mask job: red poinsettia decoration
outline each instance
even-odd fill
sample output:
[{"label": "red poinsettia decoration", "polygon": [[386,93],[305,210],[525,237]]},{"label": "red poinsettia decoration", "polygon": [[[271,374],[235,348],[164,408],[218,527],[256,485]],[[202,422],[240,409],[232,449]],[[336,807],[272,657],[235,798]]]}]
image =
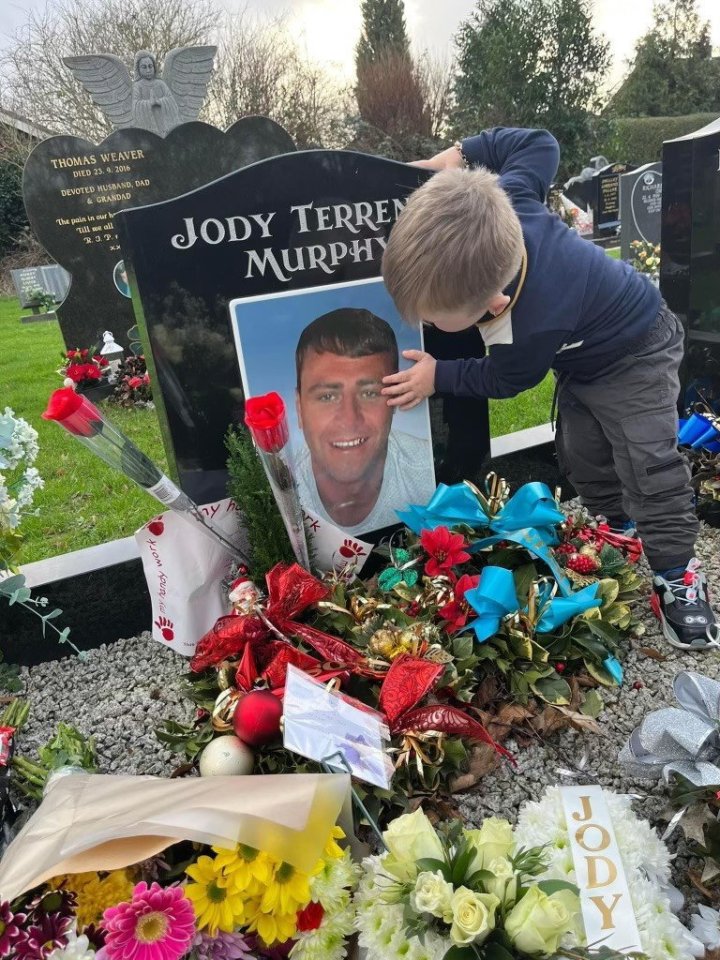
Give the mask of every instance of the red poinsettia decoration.
[{"label": "red poinsettia decoration", "polygon": [[452,533],[447,527],[441,526],[431,530],[422,530],[420,539],[423,548],[430,557],[425,566],[425,573],[431,577],[437,576],[448,572],[455,566],[467,562],[470,558],[470,554],[466,552],[467,543],[461,534]]},{"label": "red poinsettia decoration", "polygon": [[449,633],[453,633],[465,626],[470,612],[469,604],[464,600],[466,591],[476,588],[480,579],[479,575],[472,576],[464,573],[459,579],[455,585],[453,593],[453,600],[438,609],[438,614],[446,623],[446,629]]}]

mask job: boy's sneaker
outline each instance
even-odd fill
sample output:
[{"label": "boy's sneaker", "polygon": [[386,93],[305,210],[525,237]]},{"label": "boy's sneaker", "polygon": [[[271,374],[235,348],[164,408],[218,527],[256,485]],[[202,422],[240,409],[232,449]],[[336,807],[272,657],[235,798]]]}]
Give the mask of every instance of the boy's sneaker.
[{"label": "boy's sneaker", "polygon": [[673,646],[688,650],[698,650],[720,647],[720,627],[708,602],[707,582],[697,559],[692,559],[685,570],[681,568],[654,574],[651,604],[653,611],[660,621],[665,638]]}]

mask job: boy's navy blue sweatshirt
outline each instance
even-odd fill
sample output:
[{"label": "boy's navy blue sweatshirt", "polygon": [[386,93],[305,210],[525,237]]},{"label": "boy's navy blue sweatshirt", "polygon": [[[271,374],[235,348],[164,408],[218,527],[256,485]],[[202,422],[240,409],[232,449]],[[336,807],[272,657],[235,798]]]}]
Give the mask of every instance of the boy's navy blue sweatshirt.
[{"label": "boy's navy blue sweatshirt", "polygon": [[472,165],[481,165],[498,174],[520,220],[527,254],[527,272],[523,286],[511,311],[511,326],[502,342],[489,346],[485,359],[437,360],[434,386],[438,392],[460,396],[509,398],[539,383],[551,368],[586,382],[598,376],[652,327],[662,303],[659,290],[627,263],[610,258],[603,249],[568,229],[559,217],[544,206],[546,191],[556,175],[560,150],[554,137],[545,130],[496,128],[462,141],[463,152]]}]

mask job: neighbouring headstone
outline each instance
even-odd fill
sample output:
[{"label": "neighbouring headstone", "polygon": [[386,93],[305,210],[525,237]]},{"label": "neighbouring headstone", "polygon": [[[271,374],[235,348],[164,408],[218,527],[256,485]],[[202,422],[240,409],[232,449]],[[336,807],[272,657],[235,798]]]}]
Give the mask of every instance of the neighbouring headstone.
[{"label": "neighbouring headstone", "polygon": [[[430,176],[427,171],[392,161],[346,151],[309,151],[272,158],[162,204],[122,211],[116,218],[138,321],[150,350],[148,356],[169,459],[183,489],[201,503],[224,497],[226,480],[224,436],[229,425],[242,420],[243,396],[235,344],[231,333],[229,303],[237,298],[261,297],[313,287],[332,287],[379,276],[382,254],[391,225],[408,195]],[[431,433],[437,480],[476,479],[489,447],[487,401],[462,398],[432,398],[430,411]],[[427,329],[425,348],[438,358],[480,357],[485,349],[476,328],[451,336]],[[273,364],[276,332],[267,331],[267,364]]]},{"label": "neighbouring headstone", "polygon": [[655,245],[660,243],[662,196],[662,162],[652,162],[620,176],[621,244],[621,255],[623,259],[632,259],[631,242],[642,241]]},{"label": "neighbouring headstone", "polygon": [[564,185],[563,192],[573,203],[585,210],[591,208],[594,198],[593,179],[598,170],[605,168],[608,164],[608,160],[603,156],[592,157],[588,166],[583,168],[579,174],[570,178]]},{"label": "neighbouring headstone", "polygon": [[624,163],[614,163],[606,166],[596,172],[593,178],[594,190],[593,204],[595,237],[609,236],[615,232],[620,225],[620,176],[634,169],[631,165]]},{"label": "neighbouring headstone", "polygon": [[27,267],[10,271],[18,299],[22,308],[37,308],[40,303],[38,293],[43,293],[53,297],[55,303],[61,303],[66,297],[70,282],[70,274],[58,264],[48,264],[35,267]]},{"label": "neighbouring headstone", "polygon": [[684,388],[680,403],[683,408],[690,402],[720,398],[720,241],[720,118],[695,132],[665,143],[663,149],[663,175],[660,286],[668,305],[684,322],[688,330],[688,346],[683,380]]},{"label": "neighbouring headstone", "polygon": [[68,294],[57,312],[66,347],[88,347],[101,341],[104,329],[112,330],[121,346],[128,347],[127,332],[135,323],[122,255],[114,224],[114,214],[126,207],[151,204],[192,190],[213,179],[270,156],[296,149],[285,129],[267,118],[249,117],[236,122],[225,132],[199,121],[175,127],[164,139],[149,131],[132,128],[117,130],[99,145],[72,136],[54,136],[39,143],[28,157],[23,174],[23,194],[30,225],[44,247],[73,276]]}]

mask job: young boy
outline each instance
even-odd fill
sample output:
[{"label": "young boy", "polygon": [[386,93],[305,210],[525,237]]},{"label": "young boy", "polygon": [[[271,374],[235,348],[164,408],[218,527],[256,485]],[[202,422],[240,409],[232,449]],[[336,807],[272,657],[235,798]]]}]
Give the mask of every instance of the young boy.
[{"label": "young boy", "polygon": [[416,362],[410,369],[384,378],[389,405],[409,409],[434,393],[473,397],[509,398],[541,382],[551,368],[556,374],[559,415],[557,441],[560,464],[590,512],[604,515],[612,527],[624,528],[634,521],[653,572],[652,605],[668,642],[683,649],[698,650],[719,646],[720,628],[708,603],[706,582],[694,554],[698,528],[687,464],[676,448],[679,368],[683,353],[683,327],[648,279],[569,229],[543,203],[558,166],[559,145],[548,131],[496,128],[465,140],[417,165],[439,172],[412,195],[393,228],[383,260],[383,277],[401,315],[410,322],[431,324],[450,333],[476,325],[488,349],[485,358],[437,361],[427,353],[408,351],[403,355]]}]

